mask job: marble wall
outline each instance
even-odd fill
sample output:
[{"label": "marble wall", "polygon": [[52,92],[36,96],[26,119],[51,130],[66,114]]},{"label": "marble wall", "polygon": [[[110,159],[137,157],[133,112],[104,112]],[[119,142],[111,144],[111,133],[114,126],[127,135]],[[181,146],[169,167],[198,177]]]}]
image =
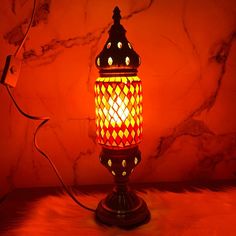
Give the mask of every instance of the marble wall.
[{"label": "marble wall", "polygon": [[[99,73],[93,61],[102,48],[108,36],[107,32],[112,22],[112,11],[117,4],[120,8],[123,18],[122,23],[127,31],[127,36],[142,59],[138,75],[142,78],[144,91],[144,137],[140,146],[143,156],[142,164],[138,166],[131,179],[135,182],[180,181],[206,181],[216,179],[236,179],[236,16],[236,2],[232,0],[141,0],[69,0],[38,0],[35,17],[32,28],[21,53],[23,64],[18,84],[13,93],[22,109],[31,114],[48,116],[52,118],[39,134],[39,144],[56,164],[67,184],[100,184],[113,182],[108,172],[99,162],[98,157],[100,148],[96,143],[95,137],[93,84]],[[48,163],[33,147],[33,135],[38,122],[30,121],[18,114],[3,85],[0,85],[0,155],[1,159],[0,172],[0,195],[13,187],[24,187],[58,185],[58,181]],[[1,74],[7,54],[13,54],[21,41],[30,19],[33,0],[2,0],[0,11],[0,68]]]}]

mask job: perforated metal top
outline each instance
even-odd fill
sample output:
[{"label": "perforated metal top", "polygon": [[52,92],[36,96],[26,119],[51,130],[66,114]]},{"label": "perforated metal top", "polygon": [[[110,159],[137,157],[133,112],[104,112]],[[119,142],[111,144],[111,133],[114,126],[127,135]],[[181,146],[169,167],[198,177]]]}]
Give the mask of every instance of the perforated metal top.
[{"label": "perforated metal top", "polygon": [[109,37],[103,49],[97,57],[95,62],[97,67],[99,70],[101,76],[112,76],[113,74],[120,75],[137,75],[137,69],[140,64],[140,58],[138,54],[133,50],[131,43],[127,40],[126,35],[126,31],[120,23],[121,16],[119,8],[115,7],[113,11],[113,18],[112,16],[114,22],[109,31]]}]

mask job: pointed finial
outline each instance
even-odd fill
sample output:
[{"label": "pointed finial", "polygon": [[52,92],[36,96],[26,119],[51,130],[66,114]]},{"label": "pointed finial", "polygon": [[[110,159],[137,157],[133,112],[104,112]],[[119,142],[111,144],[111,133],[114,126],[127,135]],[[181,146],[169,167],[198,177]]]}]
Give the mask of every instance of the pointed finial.
[{"label": "pointed finial", "polygon": [[118,6],[116,6],[113,11],[113,17],[112,17],[114,21],[114,24],[120,24],[121,15],[120,14],[120,10]]}]

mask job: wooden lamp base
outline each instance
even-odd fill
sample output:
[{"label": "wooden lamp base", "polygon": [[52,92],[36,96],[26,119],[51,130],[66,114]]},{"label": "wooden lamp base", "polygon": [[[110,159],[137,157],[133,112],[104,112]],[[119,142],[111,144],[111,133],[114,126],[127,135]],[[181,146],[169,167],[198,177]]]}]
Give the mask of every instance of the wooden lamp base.
[{"label": "wooden lamp base", "polygon": [[150,213],[146,204],[144,200],[136,195],[133,191],[131,191],[127,185],[128,183],[130,173],[132,173],[134,168],[141,160],[141,154],[137,146],[131,149],[117,150],[112,150],[103,148],[100,157],[101,162],[113,175],[115,179],[116,186],[112,192],[108,194],[106,198],[100,201],[95,214],[98,221],[108,225],[113,225],[118,226],[124,228],[130,228],[135,227],[148,222],[150,218]]}]

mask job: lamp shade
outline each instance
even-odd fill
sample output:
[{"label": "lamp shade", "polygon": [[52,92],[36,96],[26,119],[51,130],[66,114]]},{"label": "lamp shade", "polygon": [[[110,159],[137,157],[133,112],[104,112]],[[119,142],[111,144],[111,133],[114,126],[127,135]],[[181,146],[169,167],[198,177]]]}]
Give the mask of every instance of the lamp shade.
[{"label": "lamp shade", "polygon": [[142,86],[140,78],[136,76],[119,76],[115,77],[100,77],[96,79],[95,86],[95,94],[96,116],[96,126],[97,140],[99,144],[104,145],[108,147],[115,148],[123,148],[138,144],[141,140],[142,134],[142,124],[143,120],[142,113]]}]

